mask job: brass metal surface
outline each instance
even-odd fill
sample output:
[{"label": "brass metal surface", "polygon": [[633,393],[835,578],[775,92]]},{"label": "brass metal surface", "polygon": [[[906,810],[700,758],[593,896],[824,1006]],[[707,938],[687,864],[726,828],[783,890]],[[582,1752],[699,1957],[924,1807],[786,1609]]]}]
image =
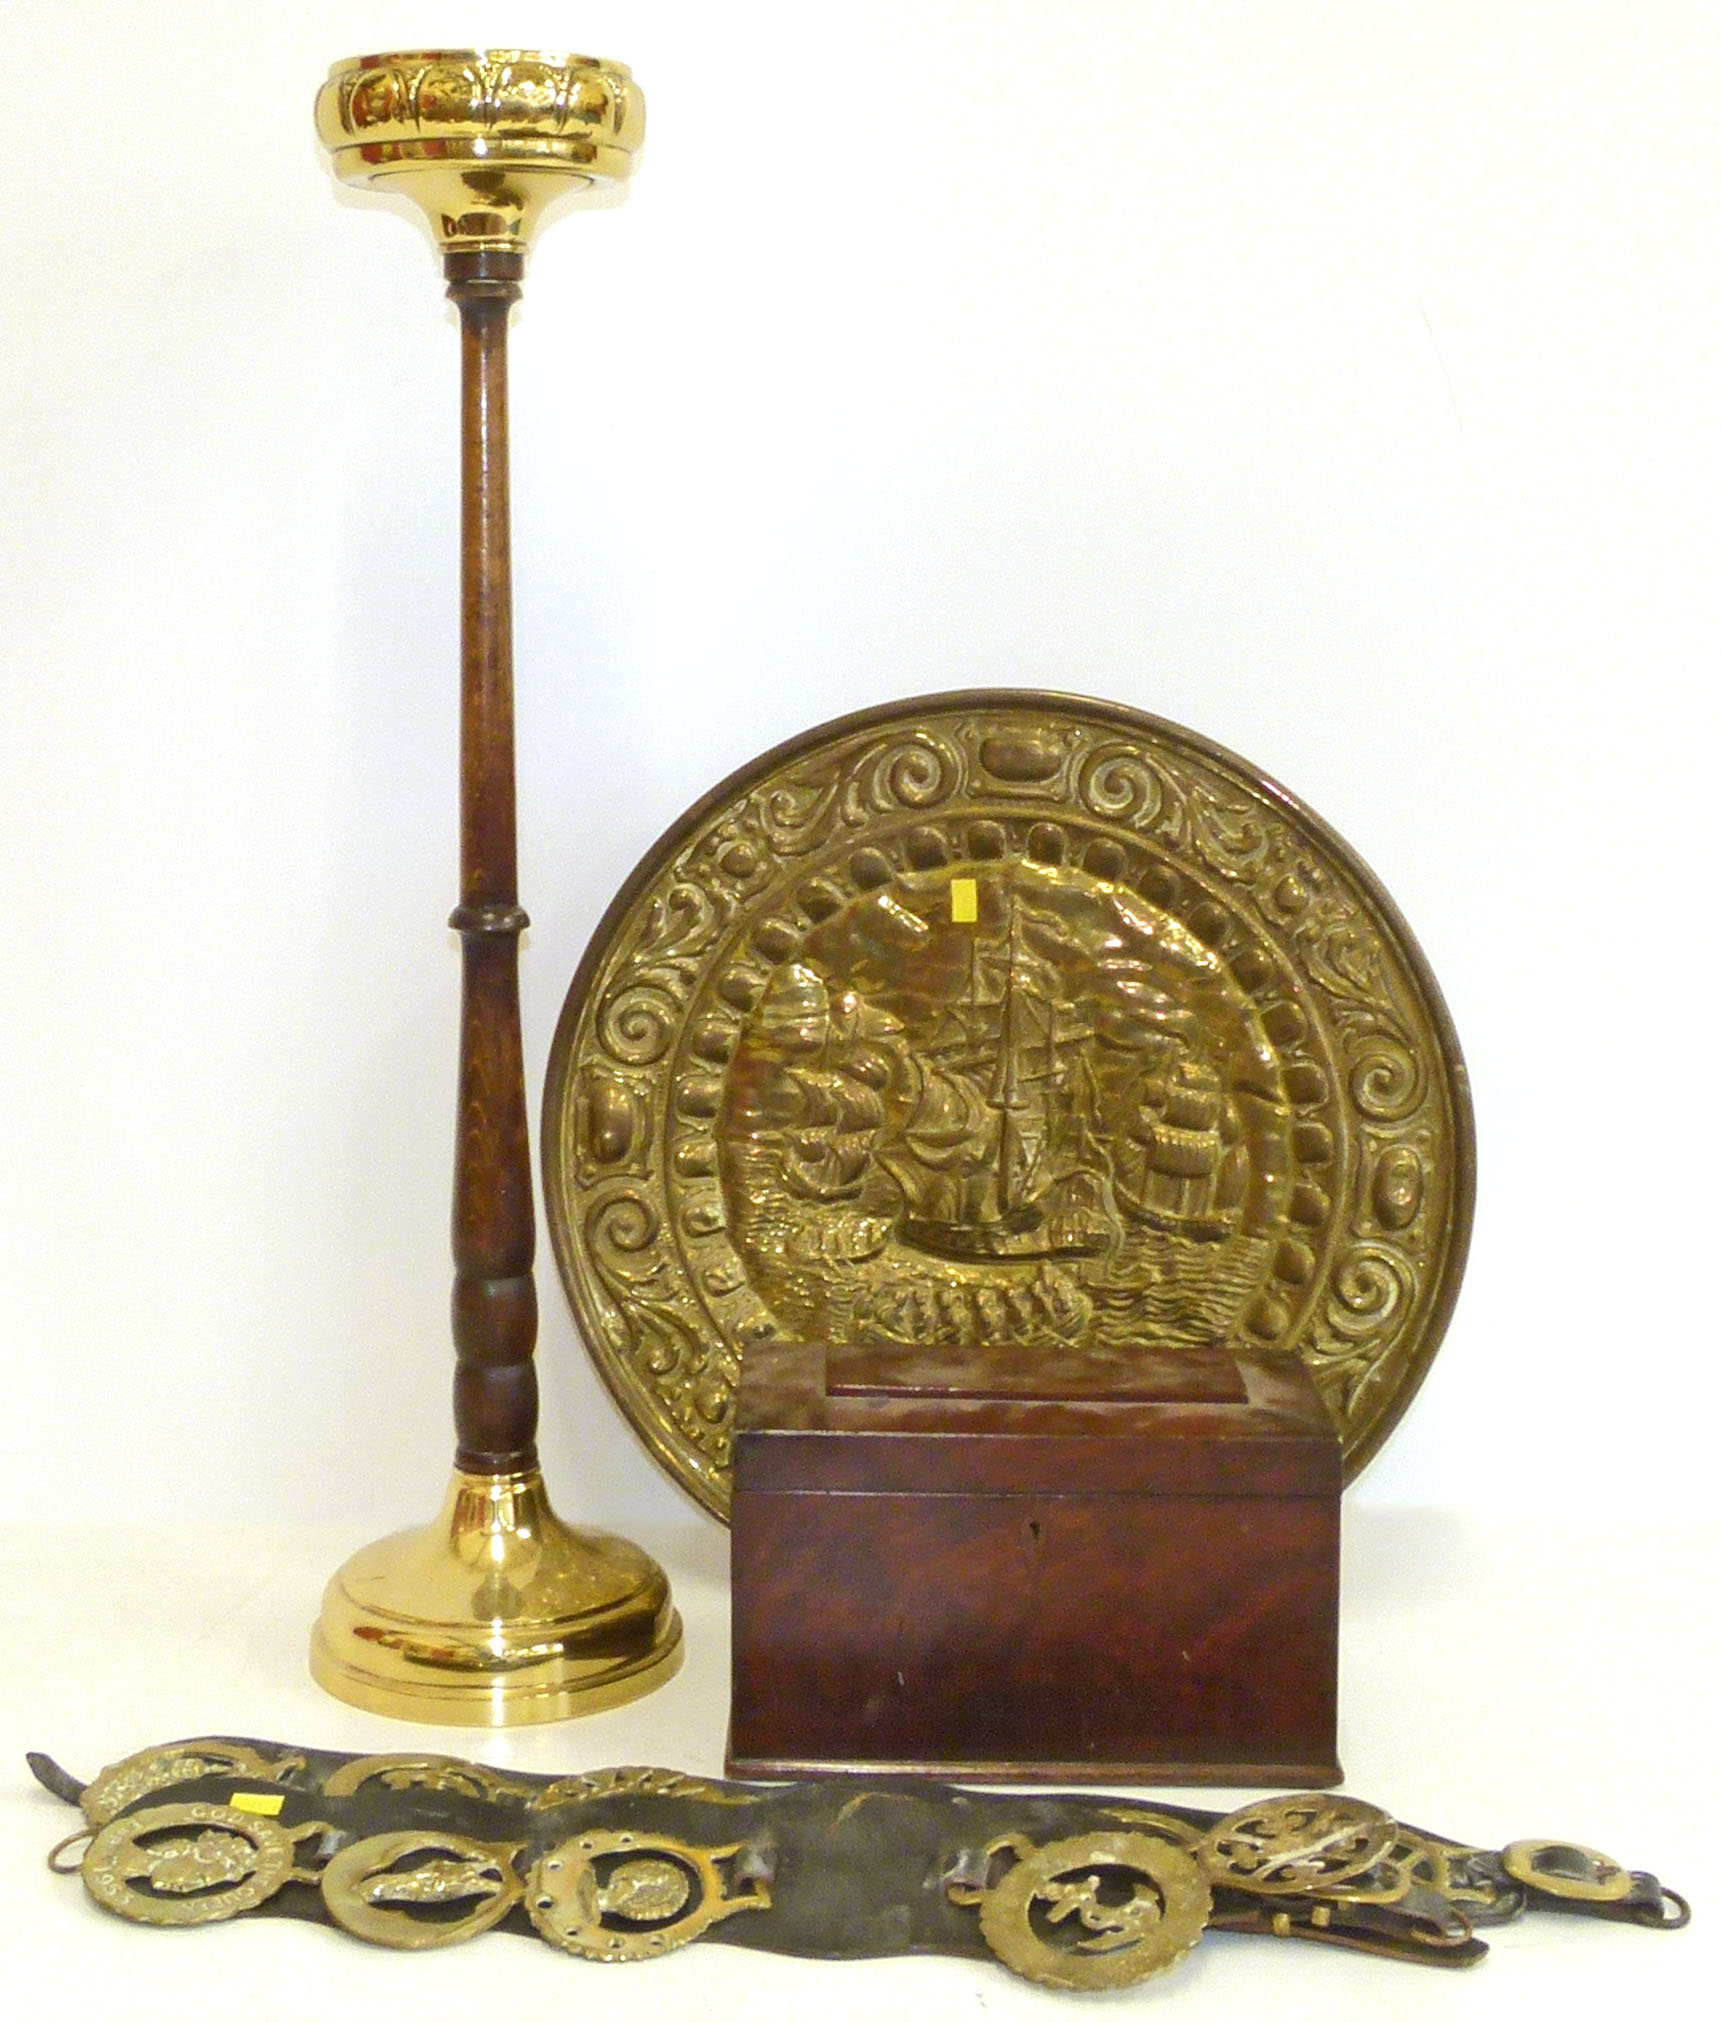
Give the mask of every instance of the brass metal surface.
[{"label": "brass metal surface", "polygon": [[200,1777],[215,1776],[268,1781],[303,1767],[303,1757],[259,1750],[247,1745],[214,1738],[185,1743],[170,1750],[151,1749],[105,1769],[84,1789],[80,1803],[91,1824],[99,1828],[156,1791]]},{"label": "brass metal surface", "polygon": [[319,1878],[322,1897],[334,1921],[356,1937],[397,1950],[426,1950],[461,1942],[497,1925],[521,1895],[522,1883],[513,1866],[515,1847],[481,1842],[456,1833],[418,1829],[371,1836],[347,1845],[330,1859]]},{"label": "brass metal surface", "polygon": [[337,1572],[328,1587],[311,1647],[312,1676],[335,1696],[374,1712],[441,1724],[498,1726],[552,1720],[626,1703],[667,1681],[682,1662],[681,1625],[660,1566],[637,1546],[607,1533],[565,1525],[552,1511],[538,1471],[485,1477],[456,1470],[439,1516],[430,1527],[398,1534],[361,1550]]},{"label": "brass metal surface", "polygon": [[1608,1903],[1620,1901],[1629,1894],[1633,1883],[1629,1872],[1608,1857],[1588,1847],[1547,1839],[1531,1839],[1512,1842],[1501,1851],[1501,1862],[1507,1873],[1515,1880],[1555,1897],[1578,1902]]},{"label": "brass metal surface", "polygon": [[259,1906],[296,1875],[299,1841],[320,1839],[321,1827],[302,1826],[293,1831],[230,1805],[189,1802],[154,1806],[110,1820],[96,1832],[83,1859],[82,1872],[88,1893],[101,1906],[133,1922],[168,1927],[218,1922]]},{"label": "brass metal surface", "polygon": [[1350,1797],[1317,1795],[1271,1799],[1236,1811],[1218,1824],[1203,1841],[1197,1854],[1211,1881],[1266,1895],[1295,1894],[1349,1884],[1377,1867],[1393,1850],[1398,1834],[1397,1823],[1381,1809]]},{"label": "brass metal surface", "polygon": [[525,249],[553,201],[595,195],[629,177],[644,134],[644,100],[627,66],[593,57],[538,50],[420,50],[363,56],[334,65],[316,103],[316,127],[341,180],[408,197],[427,214],[443,250]]},{"label": "brass metal surface", "polygon": [[[742,1803],[735,1788],[679,1771],[649,1766],[622,1766],[545,1780],[510,1775],[466,1759],[428,1752],[393,1752],[382,1755],[344,1759],[321,1786],[330,1797],[348,1798],[378,1788],[389,1794],[424,1792],[494,1804],[522,1803],[540,1811],[593,1800],[621,1797],[692,1798],[718,1805]],[[89,1809],[88,1793],[81,1802]],[[148,1761],[160,1762],[158,1753]]]},{"label": "brass metal surface", "polygon": [[552,1051],[542,1132],[551,1235],[576,1319],[605,1379],[650,1450],[710,1511],[727,1514],[730,1420],[746,1344],[804,1337],[947,1353],[987,1340],[1047,1351],[1142,1347],[1299,1354],[1340,1429],[1349,1476],[1379,1447],[1428,1369],[1455,1298],[1470,1229],[1474,1151],[1467,1079],[1445,1007],[1412,935],[1369,870],[1325,824],[1268,777],[1195,733],[1111,704],[1024,692],[970,691],[886,706],[798,737],[717,786],[650,851],[602,922],[569,992]]},{"label": "brass metal surface", "polygon": [[528,1876],[525,1895],[528,1914],[542,1935],[565,1950],[593,1961],[619,1963],[651,1958],[691,1943],[713,1924],[742,1912],[770,1909],[770,1887],[760,1878],[730,1873],[742,1844],[702,1847],[666,1835],[629,1828],[593,1829],[563,1840],[538,1858]]},{"label": "brass metal surface", "polygon": [[1139,1833],[1101,1831],[1078,1835],[1039,1847],[1026,1846],[1002,1880],[978,1896],[981,1931],[1001,1962],[1026,1978],[1051,1988],[1090,1991],[1126,1986],[1176,1965],[1199,1939],[1212,1911],[1211,1891],[1197,1864],[1181,1848]]},{"label": "brass metal surface", "polygon": [[437,1753],[393,1752],[348,1760],[324,1781],[324,1790],[332,1797],[350,1797],[374,1784],[389,1792],[417,1791],[445,1794],[491,1802],[532,1795],[530,1788],[486,1766]]}]

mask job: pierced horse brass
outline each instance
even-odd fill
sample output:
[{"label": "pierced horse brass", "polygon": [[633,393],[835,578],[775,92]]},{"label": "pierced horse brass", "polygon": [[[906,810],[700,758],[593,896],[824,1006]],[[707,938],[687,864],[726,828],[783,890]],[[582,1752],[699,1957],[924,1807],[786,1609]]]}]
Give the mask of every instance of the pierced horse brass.
[{"label": "pierced horse brass", "polygon": [[1044,1986],[1094,1992],[1128,1985],[1174,1966],[1200,1938],[1213,1908],[1210,1887],[1195,1861],[1175,1845],[1140,1833],[1096,1831],[1040,1846],[1020,1845],[1020,1858],[998,1885],[979,1894],[980,1926],[989,1945],[1006,1967]]},{"label": "pierced horse brass", "polygon": [[516,1847],[482,1842],[460,1834],[422,1828],[371,1836],[349,1843],[330,1859],[321,1876],[322,1899],[334,1922],[360,1939],[395,1949],[420,1950],[458,1943],[496,1925],[523,1893],[512,1863]]},{"label": "pierced horse brass", "polygon": [[234,1805],[191,1802],[145,1806],[109,1820],[94,1834],[81,1864],[85,1885],[94,1902],[133,1922],[156,1925],[191,1925],[221,1921],[259,1907],[291,1879],[305,1879],[297,1865],[299,1842],[320,1836],[321,1823],[311,1822],[290,1829]]},{"label": "pierced horse brass", "polygon": [[728,1868],[743,1851],[740,1844],[704,1848],[665,1835],[624,1828],[586,1831],[558,1843],[535,1861],[526,1888],[527,1910],[540,1933],[563,1949],[592,1960],[618,1962],[650,1958],[692,1942],[716,1922],[740,1912],[770,1909],[770,1888],[755,1878],[732,1888]]}]

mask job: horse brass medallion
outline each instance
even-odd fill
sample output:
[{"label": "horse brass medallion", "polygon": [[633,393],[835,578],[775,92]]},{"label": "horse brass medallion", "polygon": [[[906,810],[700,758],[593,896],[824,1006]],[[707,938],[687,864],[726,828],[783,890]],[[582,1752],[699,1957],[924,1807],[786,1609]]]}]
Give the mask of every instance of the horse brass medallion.
[{"label": "horse brass medallion", "polygon": [[958,1353],[981,1340],[1059,1350],[1152,1346],[1300,1356],[1334,1416],[1352,1476],[1384,1439],[1427,1370],[1455,1297],[1468,1236],[1474,1160],[1467,1080],[1442,1001],[1413,938],[1371,873],[1324,824],[1268,778],[1193,733],[1113,705],[1019,692],[975,691],[892,705],[821,728],[768,755],[721,785],[658,842],[608,912],[570,989],[551,1056],[544,1134],[550,1229],[575,1316],[607,1383],[651,1450],[710,1511],[727,1513],[730,1415],[748,1342],[787,1337]]}]

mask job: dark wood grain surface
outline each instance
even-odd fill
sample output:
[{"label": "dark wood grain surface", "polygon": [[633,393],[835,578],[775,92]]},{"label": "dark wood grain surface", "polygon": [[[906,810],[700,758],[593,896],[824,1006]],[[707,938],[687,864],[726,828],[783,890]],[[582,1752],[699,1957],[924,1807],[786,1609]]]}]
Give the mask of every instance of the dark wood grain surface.
[{"label": "dark wood grain surface", "polygon": [[[899,1769],[990,1777],[1308,1784],[1335,1782],[1340,1451],[1338,1440],[1302,1367],[1290,1358],[1233,1366],[1241,1396],[1147,1401],[829,1392],[821,1347],[767,1345],[743,1366],[732,1528],[733,1638],[732,1766],[753,1775],[813,1769]],[[983,1348],[964,1359],[971,1388],[986,1390]]]},{"label": "dark wood grain surface", "polygon": [[538,1314],[532,1273],[535,1232],[518,990],[518,939],[528,922],[517,895],[507,384],[507,321],[520,290],[524,256],[514,252],[449,253],[447,289],[460,314],[462,335],[461,490],[461,900],[450,919],[462,942],[463,980],[453,1212],[456,1464],[463,1469],[500,1472],[533,1466],[539,1397],[533,1360]]}]

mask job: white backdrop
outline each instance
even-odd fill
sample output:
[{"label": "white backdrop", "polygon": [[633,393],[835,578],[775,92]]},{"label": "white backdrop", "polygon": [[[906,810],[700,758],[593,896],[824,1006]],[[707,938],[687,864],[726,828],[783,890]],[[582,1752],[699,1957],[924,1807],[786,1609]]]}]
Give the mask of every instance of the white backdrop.
[{"label": "white backdrop", "polygon": [[[1697,2014],[1714,1979],[1714,1324],[1713,765],[1721,593],[1721,9],[1605,0],[734,0],[730,3],[7,0],[0,460],[0,1456],[5,1472],[0,1758],[48,1745],[81,1773],[153,1739],[230,1727],[364,1749],[417,1743],[316,1693],[301,1656],[322,1578],[360,1538],[431,1515],[449,1463],[448,1224],[456,1007],[456,334],[424,227],[334,184],[311,132],[311,98],[331,59],[431,41],[581,44],[632,63],[650,104],[647,156],[624,206],[555,223],[537,253],[512,345],[525,1022],[534,1109],[561,996],[608,897],[661,830],[720,775],[808,725],[877,701],[956,686],[1041,686],[1103,695],[1197,727],[1287,783],[1362,852],[1404,909],[1445,991],[1474,1075],[1481,1172],[1472,1265],[1447,1343],[1414,1410],[1348,1500],[1341,1749],[1362,1791],[1455,1833],[1576,1832],[1690,1891],[1700,1926],[1681,1940],[1537,1921],[1475,1979],[1214,1940],[1176,1983],[1192,2017],[1388,2006],[1402,2017],[1517,2016],[1534,1988],[1565,2017]],[[635,2014],[636,1992],[505,1939],[413,1964],[292,1927],[163,1938],[109,1925],[39,1867],[59,1809],[0,1767],[9,1982],[63,2008],[169,2016],[243,1986],[258,2016],[565,2001]],[[651,1760],[717,1769],[726,1704],[723,1537],[644,1457],[585,1362],[545,1249],[540,1268],[546,1471],[565,1514],[625,1529],[665,1559],[689,1620],[689,1668],[665,1694],[574,1729],[427,1739],[535,1768]],[[806,1969],[707,1947],[652,1969],[654,2013],[1040,2014],[1045,1998],[961,1962]]]},{"label": "white backdrop", "polygon": [[[1715,1114],[1711,791],[1721,619],[1721,16],[1709,5],[924,0],[546,5],[9,1],[3,464],[0,803],[8,913],[0,1071],[5,1441],[15,1488],[73,1454],[79,1507],[100,1518],[316,1518],[386,1527],[430,1513],[448,1460],[447,1217],[454,1065],[456,335],[427,233],[403,211],[338,190],[312,137],[310,99],[331,58],[436,39],[580,42],[632,63],[649,99],[648,153],[625,206],[555,223],[537,253],[513,345],[524,990],[533,1103],[561,996],[607,898],[659,831],[720,774],[808,724],[882,699],[960,685],[1040,685],[1115,698],[1200,728],[1288,783],[1366,856],[1407,914],[1446,993],[1473,1071],[1482,1167],[1472,1268],[1446,1346],[1416,1409],[1355,1493],[1363,1504],[1524,1504],[1552,1537],[1571,1498],[1648,1523],[1708,1504]],[[705,1523],[643,1457],[588,1370],[544,1251],[545,1456],[563,1506],[674,1544]]]}]

